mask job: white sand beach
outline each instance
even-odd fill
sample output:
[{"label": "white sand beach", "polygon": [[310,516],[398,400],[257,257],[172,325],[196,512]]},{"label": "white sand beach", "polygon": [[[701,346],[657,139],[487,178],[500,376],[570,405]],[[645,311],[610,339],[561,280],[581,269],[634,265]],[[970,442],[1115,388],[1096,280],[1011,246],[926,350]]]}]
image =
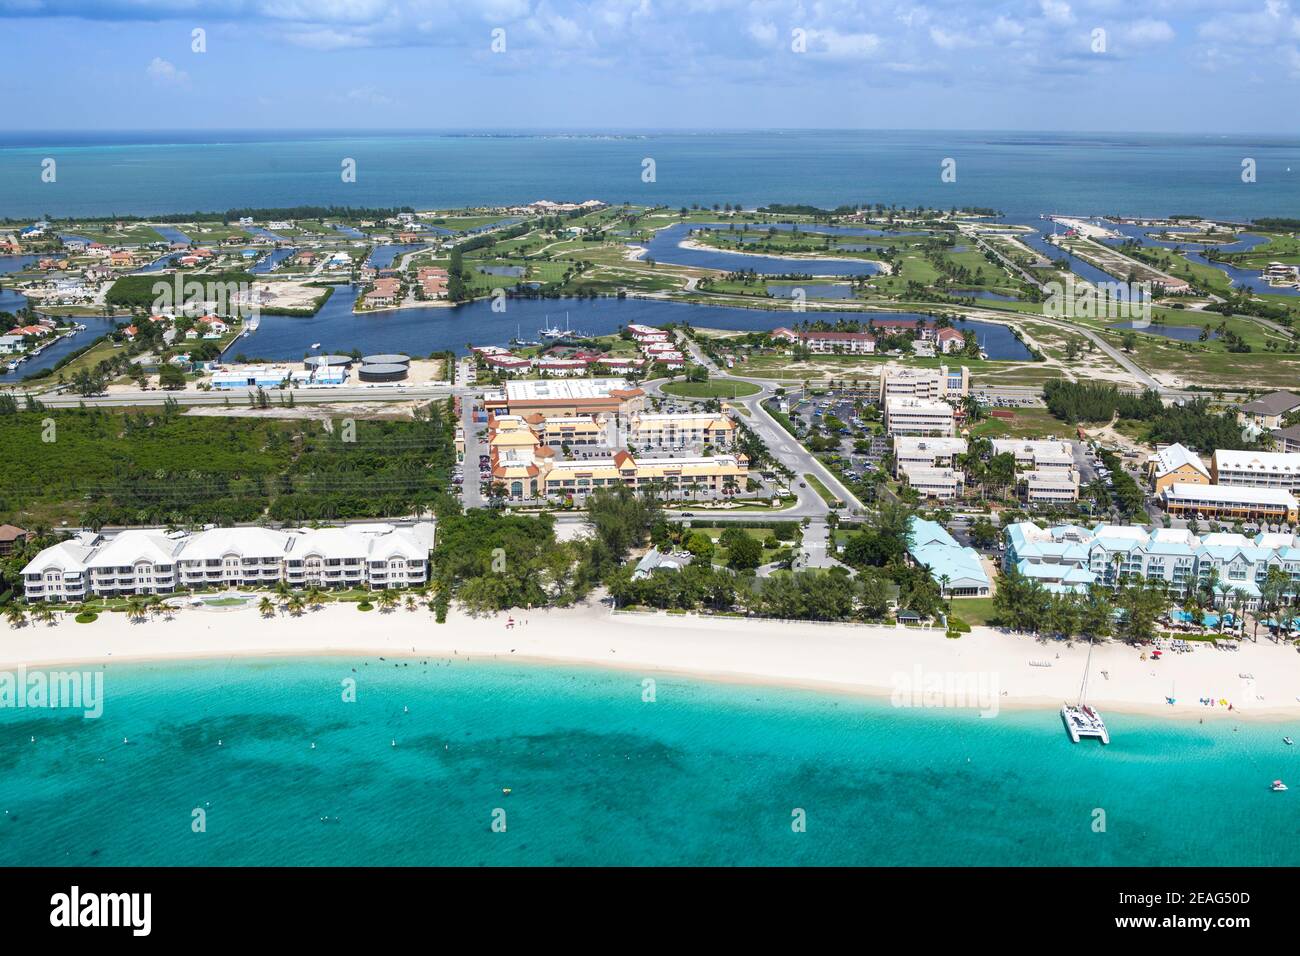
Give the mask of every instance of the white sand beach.
[{"label": "white sand beach", "polygon": [[[353,604],[335,604],[294,617],[282,614],[266,620],[253,607],[184,609],[174,615],[131,624],[122,613],[103,614],[94,624],[76,624],[69,615],[52,625],[32,624],[14,630],[0,624],[0,669],[108,662],[230,657],[372,655],[533,661],[618,668],[644,675],[677,674],[709,679],[889,696],[904,682],[976,679],[994,689],[998,707],[1053,706],[1078,696],[1088,648],[980,628],[951,641],[940,631],[643,613],[616,613],[599,604],[474,618],[453,610],[446,624],[438,625],[428,609],[359,612]],[[1262,638],[1234,652],[1201,645],[1187,654],[1164,653],[1162,660],[1141,660],[1141,651],[1120,643],[1095,647],[1087,700],[1102,709],[1180,717],[1300,718],[1300,653]],[[1202,697],[1228,701],[1234,707],[1201,705]]]}]

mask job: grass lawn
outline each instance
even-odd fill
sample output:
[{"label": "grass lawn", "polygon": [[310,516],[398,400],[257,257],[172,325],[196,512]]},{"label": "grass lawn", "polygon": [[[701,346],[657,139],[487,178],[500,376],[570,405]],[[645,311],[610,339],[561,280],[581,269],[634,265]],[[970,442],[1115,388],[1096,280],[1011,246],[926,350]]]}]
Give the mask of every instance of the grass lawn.
[{"label": "grass lawn", "polygon": [[1044,438],[1049,435],[1066,436],[1073,432],[1072,427],[1054,416],[1048,410],[1041,408],[1019,408],[1014,410],[1014,418],[1008,420],[989,416],[970,429],[973,436],[991,438]]},{"label": "grass lawn", "polygon": [[662,391],[666,394],[689,398],[735,398],[753,395],[760,391],[759,386],[746,382],[718,380],[704,382],[672,382],[662,386]]},{"label": "grass lawn", "polygon": [[980,625],[987,624],[994,616],[993,597],[983,597],[981,598],[953,598],[951,602],[951,614],[971,625]]}]

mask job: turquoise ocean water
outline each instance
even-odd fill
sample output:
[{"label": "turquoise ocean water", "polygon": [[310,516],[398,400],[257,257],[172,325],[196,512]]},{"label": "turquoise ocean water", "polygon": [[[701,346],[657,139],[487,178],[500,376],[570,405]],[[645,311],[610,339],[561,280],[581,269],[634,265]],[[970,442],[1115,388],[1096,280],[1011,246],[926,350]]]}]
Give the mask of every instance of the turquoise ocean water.
[{"label": "turquoise ocean water", "polygon": [[[0,133],[0,217],[97,216],[320,204],[433,208],[530,202],[540,198],[669,204],[848,203],[871,202],[992,207],[1014,218],[1050,213],[1159,215],[1184,213],[1231,218],[1300,215],[1300,140],[1293,136],[1254,136],[858,130],[843,131],[780,130],[701,132],[643,131],[593,133],[543,132],[152,131],[116,133]],[[356,160],[356,182],[343,183],[340,172],[343,159]],[[956,182],[940,182],[942,160],[956,161]],[[1241,162],[1255,159],[1257,181],[1243,184]],[[42,162],[56,160],[57,181],[41,181]],[[653,183],[642,179],[645,159],[655,160]]]},{"label": "turquoise ocean water", "polygon": [[[329,659],[108,666],[105,715],[97,721],[51,712],[0,710],[0,865],[197,864],[635,864],[1236,865],[1300,863],[1300,795],[1269,793],[1269,780],[1295,775],[1300,759],[1274,724],[1191,723],[1109,714],[1114,743],[1071,745],[1053,711],[1009,711],[989,720],[970,712],[905,710],[855,697],[658,677],[655,702],[642,702],[641,674],[508,663]],[[340,681],[357,678],[357,702],[343,703]],[[191,832],[193,809],[207,813],[207,833]],[[806,811],[806,833],[791,831],[793,809]],[[506,810],[506,831],[492,832],[495,808]],[[1106,811],[1106,832],[1092,831],[1096,808]]]}]

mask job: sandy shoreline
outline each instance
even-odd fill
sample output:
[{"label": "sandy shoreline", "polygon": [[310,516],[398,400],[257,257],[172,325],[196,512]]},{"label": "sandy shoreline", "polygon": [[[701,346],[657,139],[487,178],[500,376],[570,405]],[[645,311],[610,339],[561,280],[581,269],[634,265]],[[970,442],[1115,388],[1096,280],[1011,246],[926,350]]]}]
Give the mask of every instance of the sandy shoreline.
[{"label": "sandy shoreline", "polygon": [[[821,255],[812,253],[773,253],[753,252],[723,248],[706,244],[693,239],[684,239],[677,244],[682,249],[746,256],[806,260],[813,263],[830,261],[837,262],[870,263],[880,267],[882,274],[891,274],[890,266],[882,261],[854,257]],[[853,277],[830,274],[823,275],[808,273],[819,278],[840,278],[847,281]]]},{"label": "sandy shoreline", "polygon": [[[939,631],[660,614],[613,614],[601,605],[523,612],[476,618],[453,611],[445,625],[437,625],[428,609],[360,612],[351,604],[339,604],[293,616],[264,619],[254,608],[181,610],[170,621],[161,618],[130,624],[124,614],[106,614],[90,625],[78,625],[68,616],[53,625],[32,624],[20,629],[0,628],[0,669],[233,657],[414,656],[602,667],[642,673],[888,697],[905,688],[911,694],[943,681],[980,690],[980,697],[955,698],[958,705],[986,710],[1054,706],[1077,697],[1088,649],[980,628],[952,641]],[[1094,650],[1088,700],[1104,710],[1179,718],[1300,719],[1300,653],[1262,640],[1233,652],[1200,647],[1187,654],[1166,654],[1162,661],[1140,660],[1140,650],[1120,644],[1100,645]],[[1201,705],[1201,697],[1228,700],[1234,707]]]}]

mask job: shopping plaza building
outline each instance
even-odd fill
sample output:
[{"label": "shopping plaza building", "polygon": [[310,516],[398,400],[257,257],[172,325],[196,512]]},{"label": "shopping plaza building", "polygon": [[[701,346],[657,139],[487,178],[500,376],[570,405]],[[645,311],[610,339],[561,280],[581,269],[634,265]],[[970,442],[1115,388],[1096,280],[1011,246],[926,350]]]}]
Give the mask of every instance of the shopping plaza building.
[{"label": "shopping plaza building", "polygon": [[504,487],[506,497],[520,500],[551,496],[581,496],[600,488],[623,486],[638,489],[653,486],[669,492],[691,493],[706,492],[729,494],[743,491],[747,488],[748,460],[744,454],[724,454],[638,459],[624,449],[609,457],[559,461],[554,447],[546,444],[541,436],[549,433],[544,427],[538,428],[521,416],[503,415],[490,418],[488,440],[492,479]]}]

